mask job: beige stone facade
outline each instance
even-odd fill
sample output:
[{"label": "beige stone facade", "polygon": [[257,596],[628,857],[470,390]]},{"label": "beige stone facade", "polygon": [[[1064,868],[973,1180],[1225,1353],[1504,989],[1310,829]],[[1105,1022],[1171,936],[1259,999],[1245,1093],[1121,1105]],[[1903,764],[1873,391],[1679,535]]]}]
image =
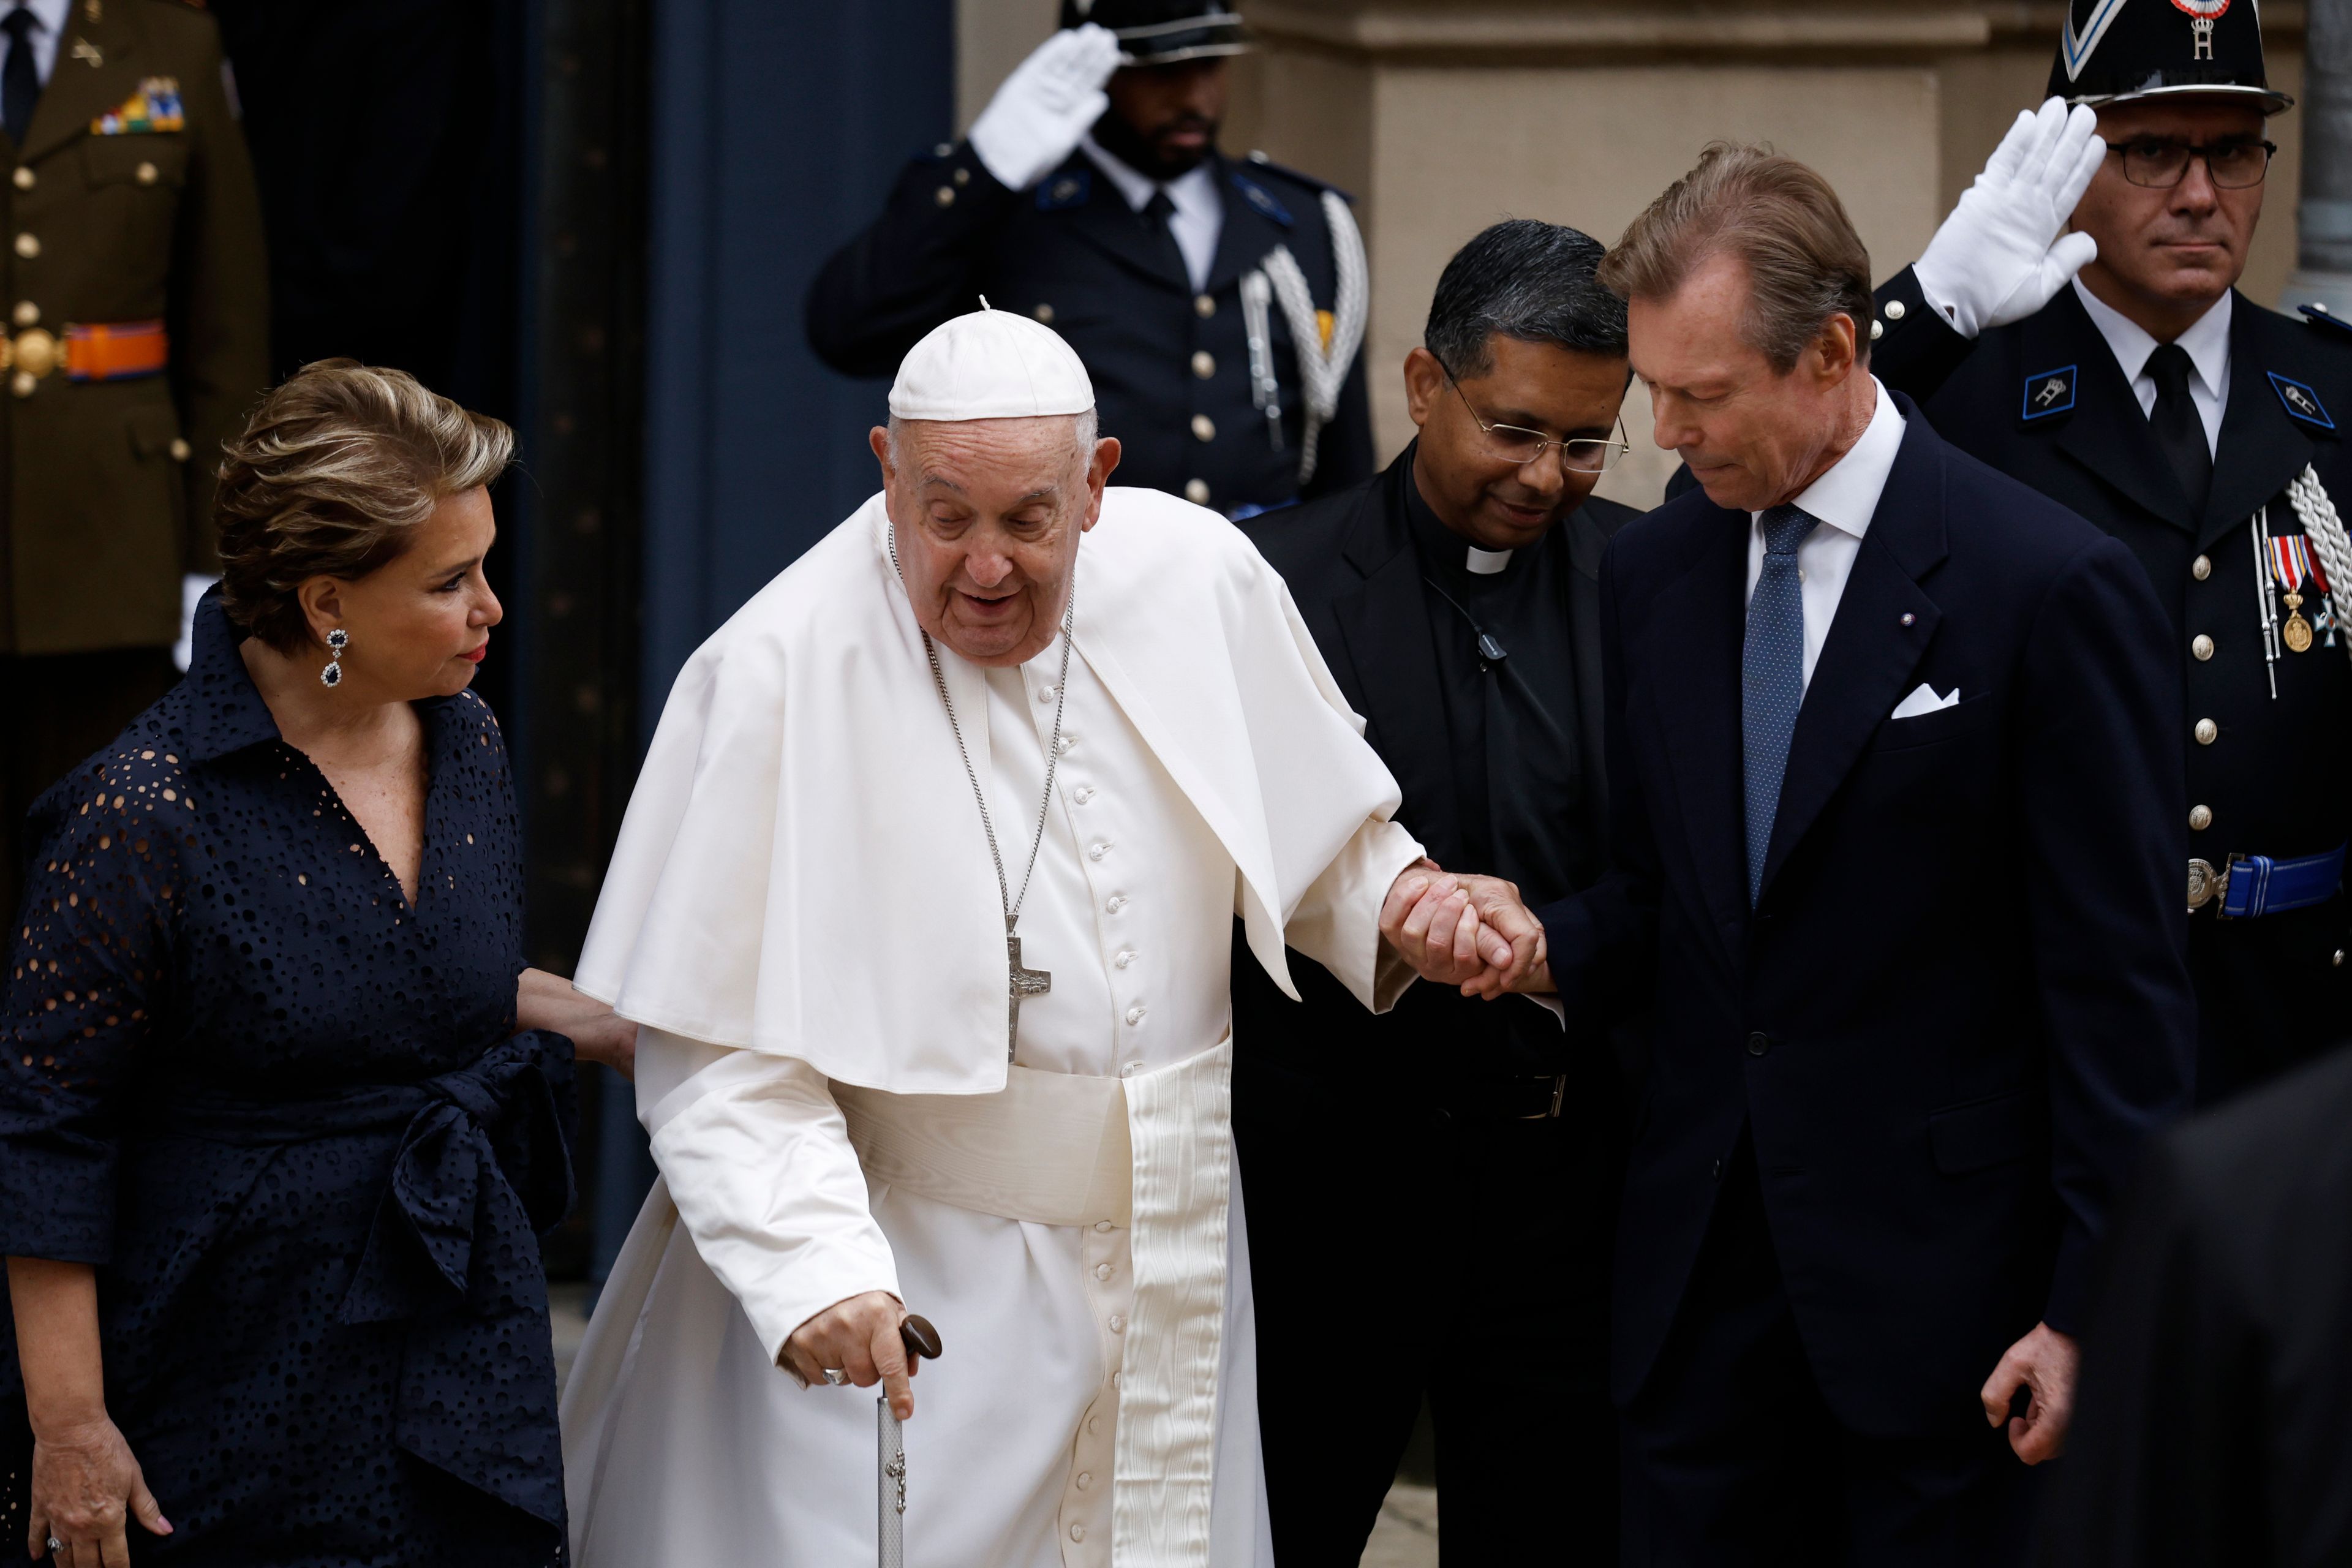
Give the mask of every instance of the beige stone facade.
[{"label": "beige stone facade", "polygon": [[[2049,2],[1940,4],[1927,0],[1558,0],[1539,5],[1455,0],[1240,0],[1259,48],[1238,64],[1225,141],[1332,181],[1355,195],[1370,248],[1374,296],[1366,348],[1381,447],[1392,453],[1412,436],[1396,367],[1415,342],[1437,274],[1454,247],[1486,224],[1513,215],[1570,224],[1608,242],[1713,139],[1764,142],[1818,166],[1841,190],[1883,278],[1914,259],[2018,110],[2040,100],[2064,7]],[[960,0],[959,104],[967,123],[1002,77],[1055,25],[1055,0]],[[2294,263],[2300,116],[2293,110],[2271,122],[2281,151],[2268,180],[2269,210],[2243,284],[2251,298],[2276,304]],[[1673,463],[1647,442],[1646,399],[1637,385],[1625,410],[1636,453],[1604,482],[1603,494],[1652,505]],[[2273,0],[2263,7],[2273,84],[2300,93],[2305,6]]]}]

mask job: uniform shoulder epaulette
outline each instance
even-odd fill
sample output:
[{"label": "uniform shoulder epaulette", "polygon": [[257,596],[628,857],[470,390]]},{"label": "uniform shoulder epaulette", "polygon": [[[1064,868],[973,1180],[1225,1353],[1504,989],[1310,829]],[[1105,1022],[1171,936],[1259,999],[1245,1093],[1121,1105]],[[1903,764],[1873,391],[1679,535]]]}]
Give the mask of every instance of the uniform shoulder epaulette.
[{"label": "uniform shoulder epaulette", "polygon": [[2299,305],[2297,309],[2307,324],[2315,328],[2322,338],[2352,345],[2352,320],[2336,314],[2326,303],[2315,301]]},{"label": "uniform shoulder epaulette", "polygon": [[1327,191],[1339,195],[1352,205],[1355,200],[1350,193],[1328,182],[1274,162],[1260,151],[1253,150],[1244,159],[1233,161],[1236,171],[1274,182],[1286,182],[1303,188],[1316,197]]}]

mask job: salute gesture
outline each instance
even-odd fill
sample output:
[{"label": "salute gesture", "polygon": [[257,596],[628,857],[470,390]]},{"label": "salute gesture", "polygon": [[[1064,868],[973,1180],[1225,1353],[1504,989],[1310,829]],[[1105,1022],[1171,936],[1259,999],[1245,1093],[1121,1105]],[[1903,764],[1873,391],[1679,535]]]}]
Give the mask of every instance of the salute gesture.
[{"label": "salute gesture", "polygon": [[2073,214],[2106,153],[2095,110],[2052,97],[2036,111],[2022,111],[1914,268],[1923,294],[1964,338],[2035,315],[2097,253],[2097,244],[2088,234],[2068,231]]},{"label": "salute gesture", "polygon": [[1120,52],[1117,38],[1105,27],[1091,24],[1054,33],[1007,77],[971,128],[968,141],[990,173],[1012,191],[1023,190],[1064,163],[1109,106],[1105,86],[1118,68]]}]

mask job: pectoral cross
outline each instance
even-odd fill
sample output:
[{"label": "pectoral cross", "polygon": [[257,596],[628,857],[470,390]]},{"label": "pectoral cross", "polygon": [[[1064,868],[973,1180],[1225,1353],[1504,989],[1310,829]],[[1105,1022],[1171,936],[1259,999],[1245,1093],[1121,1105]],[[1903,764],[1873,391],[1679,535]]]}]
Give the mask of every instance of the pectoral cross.
[{"label": "pectoral cross", "polygon": [[1046,995],[1050,991],[1051,978],[1050,972],[1024,968],[1022,953],[1022,939],[1015,934],[1008,918],[1007,939],[1009,970],[1008,1060],[1012,1058],[1017,1043],[1017,1031],[1020,1008],[1024,998]]}]

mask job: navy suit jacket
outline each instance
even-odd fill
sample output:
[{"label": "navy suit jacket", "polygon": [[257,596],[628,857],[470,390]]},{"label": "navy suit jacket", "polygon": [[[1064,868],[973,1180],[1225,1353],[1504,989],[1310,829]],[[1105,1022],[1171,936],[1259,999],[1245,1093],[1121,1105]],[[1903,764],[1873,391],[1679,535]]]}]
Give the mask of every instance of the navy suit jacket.
[{"label": "navy suit jacket", "polygon": [[[1969,1412],[2002,1352],[2042,1319],[2070,1333],[2083,1325],[2091,1254],[2143,1136],[2188,1105],[2195,1032],[2177,848],[2183,812],[2179,689],[2164,615],[2129,549],[2045,498],[1945,444],[1908,399],[1895,397],[1908,427],[1825,640],[1791,740],[1759,900],[1751,913],[1745,878],[1740,678],[1749,518],[1690,491],[1615,536],[1603,566],[1601,600],[1613,870],[1597,888],[1541,911],[1563,995],[1593,1002],[1630,972],[1648,980],[1657,1031],[1618,1234],[1613,1383],[1621,1403],[1638,1393],[1676,1314],[1727,1162],[1748,1127],[1785,1290],[1820,1387],[1839,1418],[1857,1430],[1895,1434],[1942,1427]],[[1897,721],[1891,711],[1923,682],[1957,706]]]}]

